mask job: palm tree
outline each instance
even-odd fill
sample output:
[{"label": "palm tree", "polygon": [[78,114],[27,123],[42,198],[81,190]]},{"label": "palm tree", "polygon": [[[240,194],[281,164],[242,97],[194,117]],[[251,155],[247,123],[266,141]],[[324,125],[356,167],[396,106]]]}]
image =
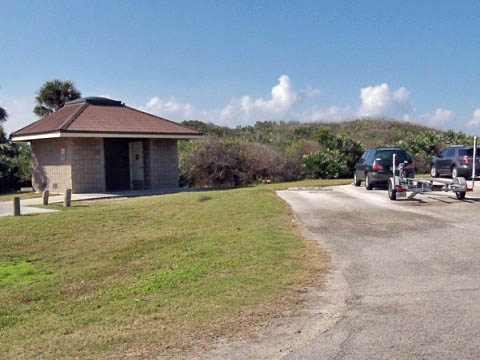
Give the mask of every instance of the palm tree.
[{"label": "palm tree", "polygon": [[2,154],[5,150],[6,149],[2,146],[6,143],[7,143],[7,137],[4,130],[3,125],[3,123],[5,123],[8,117],[8,115],[5,109],[1,107],[0,108],[0,156],[1,158]]},{"label": "palm tree", "polygon": [[5,109],[1,107],[0,108],[0,123],[2,123],[6,122],[6,121],[8,117],[8,115]]},{"label": "palm tree", "polygon": [[36,105],[34,109],[34,113],[39,116],[42,117],[56,111],[63,106],[66,102],[80,98],[82,94],[75,87],[74,83],[69,80],[64,81],[60,80],[54,80],[52,81],[47,81],[40,89],[36,98]]}]

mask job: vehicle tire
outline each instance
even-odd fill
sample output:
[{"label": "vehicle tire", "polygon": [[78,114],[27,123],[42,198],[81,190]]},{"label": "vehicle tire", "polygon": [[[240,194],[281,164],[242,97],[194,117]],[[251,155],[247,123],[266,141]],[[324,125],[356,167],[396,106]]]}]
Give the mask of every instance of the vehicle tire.
[{"label": "vehicle tire", "polygon": [[388,186],[388,195],[390,200],[395,201],[396,199],[396,190],[393,185],[393,179],[389,179]]},{"label": "vehicle tire", "polygon": [[457,166],[453,166],[451,170],[451,175],[452,179],[453,179],[458,177],[458,171],[456,167]]},{"label": "vehicle tire", "polygon": [[365,186],[366,190],[371,190],[373,189],[373,185],[370,178],[370,174],[368,173],[366,173],[365,178]]},{"label": "vehicle tire", "polygon": [[360,182],[357,178],[357,175],[355,171],[354,176],[354,184],[357,188],[358,187],[361,185],[361,180]]},{"label": "vehicle tire", "polygon": [[[467,183],[465,178],[461,177],[458,177],[454,178],[454,183],[457,184],[465,186],[465,188],[467,187]],[[455,192],[457,200],[464,200],[466,195],[466,192],[464,191],[460,192]]]},{"label": "vehicle tire", "polygon": [[456,196],[457,200],[464,200],[466,195],[466,192],[456,192]]},{"label": "vehicle tire", "polygon": [[430,173],[433,178],[438,178],[440,175],[438,171],[434,165],[432,165],[431,170],[431,172]]}]

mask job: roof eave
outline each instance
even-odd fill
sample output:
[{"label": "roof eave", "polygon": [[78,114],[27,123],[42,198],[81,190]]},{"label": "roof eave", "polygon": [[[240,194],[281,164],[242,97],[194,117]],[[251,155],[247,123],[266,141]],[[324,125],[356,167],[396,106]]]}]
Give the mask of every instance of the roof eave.
[{"label": "roof eave", "polygon": [[107,132],[76,132],[54,131],[55,132],[40,133],[34,134],[16,135],[12,134],[10,139],[14,142],[19,142],[37,140],[56,138],[156,138],[163,139],[189,139],[202,138],[203,134],[200,133],[196,134],[155,133],[129,133]]}]

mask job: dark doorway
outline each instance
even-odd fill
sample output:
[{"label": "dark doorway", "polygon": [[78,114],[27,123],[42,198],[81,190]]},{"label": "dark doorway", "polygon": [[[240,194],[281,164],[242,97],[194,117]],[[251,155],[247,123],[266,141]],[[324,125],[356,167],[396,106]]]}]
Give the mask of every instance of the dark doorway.
[{"label": "dark doorway", "polygon": [[105,138],[104,142],[105,164],[106,190],[111,191],[126,190],[130,189],[130,173],[129,150],[129,144],[128,139],[109,139]]}]

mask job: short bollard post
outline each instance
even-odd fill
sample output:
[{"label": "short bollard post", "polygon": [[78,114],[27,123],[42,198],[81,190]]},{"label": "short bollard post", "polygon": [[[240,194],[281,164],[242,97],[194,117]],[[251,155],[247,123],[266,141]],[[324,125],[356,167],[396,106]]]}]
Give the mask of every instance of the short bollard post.
[{"label": "short bollard post", "polygon": [[66,189],[64,196],[64,206],[66,207],[70,207],[71,205],[71,189]]},{"label": "short bollard post", "polygon": [[49,190],[44,190],[42,194],[42,197],[43,205],[46,206],[48,205],[49,197]]},{"label": "short bollard post", "polygon": [[13,202],[14,212],[14,216],[19,216],[21,215],[20,206],[20,197],[16,196],[15,198],[14,196]]}]

